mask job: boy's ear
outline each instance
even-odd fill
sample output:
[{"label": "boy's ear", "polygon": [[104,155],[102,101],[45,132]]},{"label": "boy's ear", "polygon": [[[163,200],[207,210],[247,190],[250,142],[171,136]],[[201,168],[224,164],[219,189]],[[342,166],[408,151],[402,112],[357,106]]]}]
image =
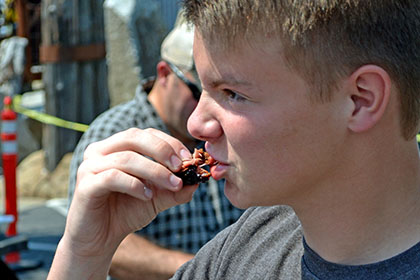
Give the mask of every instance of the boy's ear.
[{"label": "boy's ear", "polygon": [[352,107],[352,114],[350,117],[348,125],[350,130],[354,132],[364,132],[376,125],[383,115],[388,105],[391,91],[391,80],[387,72],[382,68],[375,65],[364,65],[356,70],[351,76],[350,79],[351,90],[349,91]]},{"label": "boy's ear", "polygon": [[160,61],[157,65],[156,67],[157,79],[162,86],[165,86],[167,82],[167,78],[171,72],[171,69],[169,65],[164,61]]}]

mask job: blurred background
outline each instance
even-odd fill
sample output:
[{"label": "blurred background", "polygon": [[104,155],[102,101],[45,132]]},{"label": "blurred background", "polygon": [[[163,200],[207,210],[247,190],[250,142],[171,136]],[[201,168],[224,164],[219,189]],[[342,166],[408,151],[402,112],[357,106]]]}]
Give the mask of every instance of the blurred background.
[{"label": "blurred background", "polygon": [[[154,75],[160,52],[160,44],[174,24],[180,4],[177,0],[0,0],[0,98],[10,96],[21,109],[17,115],[17,198],[18,212],[17,233],[27,237],[27,249],[21,251],[15,268],[18,279],[45,279],[49,268],[56,245],[61,236],[65,223],[68,171],[72,153],[84,130],[76,129],[74,123],[87,125],[102,112],[113,106],[129,100],[134,96],[135,89],[142,79]],[[4,178],[0,179],[0,214],[4,214],[6,202]],[[0,234],[6,232],[8,224],[0,222]],[[7,279],[5,275],[0,273],[0,279]],[[4,235],[0,242],[8,239]],[[0,244],[0,255],[2,248],[4,244]],[[0,109],[4,109],[1,101]],[[0,171],[3,177],[3,167]]]}]

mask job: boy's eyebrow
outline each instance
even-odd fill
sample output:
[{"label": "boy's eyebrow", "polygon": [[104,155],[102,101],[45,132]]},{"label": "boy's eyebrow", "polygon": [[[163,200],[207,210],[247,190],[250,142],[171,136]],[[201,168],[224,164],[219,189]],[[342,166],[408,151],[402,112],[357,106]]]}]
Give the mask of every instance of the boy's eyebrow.
[{"label": "boy's eyebrow", "polygon": [[212,80],[209,84],[211,87],[215,88],[223,84],[235,86],[249,86],[252,84],[248,81],[243,80],[239,80],[231,75],[223,75],[223,77],[219,79]]}]

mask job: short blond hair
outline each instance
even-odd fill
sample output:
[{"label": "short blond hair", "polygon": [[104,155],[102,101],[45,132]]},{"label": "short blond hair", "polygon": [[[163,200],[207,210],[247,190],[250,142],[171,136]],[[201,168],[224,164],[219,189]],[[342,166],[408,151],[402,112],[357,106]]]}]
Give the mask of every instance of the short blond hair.
[{"label": "short blond hair", "polygon": [[328,101],[332,96],[332,89],[339,78],[350,74],[362,65],[375,64],[386,70],[399,90],[400,108],[400,119],[403,135],[407,140],[417,135],[420,115],[420,0],[414,0],[287,0],[183,0],[187,19],[193,22],[205,40],[211,40],[228,48],[235,48],[238,41],[267,40],[278,40],[288,66],[302,76],[317,92],[316,98],[321,101]]}]

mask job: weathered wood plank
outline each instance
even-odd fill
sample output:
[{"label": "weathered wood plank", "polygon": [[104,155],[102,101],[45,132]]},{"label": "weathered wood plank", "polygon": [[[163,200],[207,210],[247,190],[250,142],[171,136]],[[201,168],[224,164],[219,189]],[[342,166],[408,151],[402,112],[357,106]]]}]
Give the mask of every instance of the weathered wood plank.
[{"label": "weathered wood plank", "polygon": [[[109,108],[109,99],[107,87],[107,75],[105,58],[100,60],[82,61],[61,61],[45,64],[45,69],[43,75],[46,91],[46,104],[45,108],[47,113],[67,120],[89,124],[98,114]],[[43,0],[41,5],[42,35],[42,45],[49,45],[59,44],[66,46],[88,45],[94,43],[104,43],[103,0]],[[82,133],[49,125],[44,128],[43,145],[46,155],[46,166],[51,172],[65,154],[72,151]],[[98,103],[96,99],[104,100]]]}]

